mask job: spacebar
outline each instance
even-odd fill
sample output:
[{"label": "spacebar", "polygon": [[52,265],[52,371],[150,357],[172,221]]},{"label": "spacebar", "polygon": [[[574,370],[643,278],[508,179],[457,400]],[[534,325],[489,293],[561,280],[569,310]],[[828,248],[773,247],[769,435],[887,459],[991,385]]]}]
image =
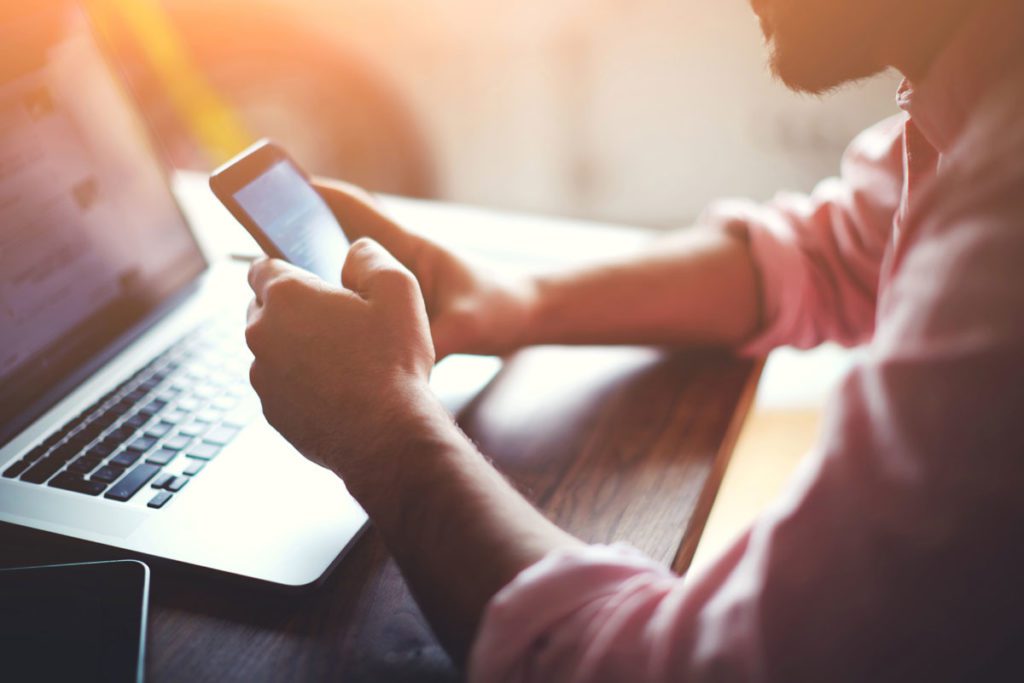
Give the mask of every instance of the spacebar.
[{"label": "spacebar", "polygon": [[119,481],[105,494],[105,498],[121,501],[127,501],[147,483],[154,475],[160,471],[161,466],[145,463],[136,467]]}]

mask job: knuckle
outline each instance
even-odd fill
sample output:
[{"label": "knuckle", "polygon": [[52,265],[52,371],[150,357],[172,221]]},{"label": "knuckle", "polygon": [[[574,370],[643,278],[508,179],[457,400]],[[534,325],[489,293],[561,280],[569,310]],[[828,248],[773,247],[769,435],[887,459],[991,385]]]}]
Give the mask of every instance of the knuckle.
[{"label": "knuckle", "polygon": [[302,283],[291,277],[283,276],[275,279],[267,285],[265,295],[265,302],[268,306],[273,302],[278,300],[286,302],[297,296],[302,289]]},{"label": "knuckle", "polygon": [[260,393],[261,381],[261,374],[258,368],[257,362],[253,361],[250,365],[249,370],[249,378],[250,384],[257,393]]},{"label": "knuckle", "polygon": [[392,268],[381,268],[374,273],[373,277],[376,283],[383,287],[396,292],[407,292],[415,290],[418,285],[414,277],[406,269]]},{"label": "knuckle", "polygon": [[245,329],[245,340],[248,347],[254,354],[258,354],[258,350],[262,347],[263,333],[263,326],[257,321],[247,325]]},{"label": "knuckle", "polygon": [[353,255],[357,257],[363,257],[374,248],[374,241],[366,237],[361,237],[351,244],[349,249],[350,255]]}]

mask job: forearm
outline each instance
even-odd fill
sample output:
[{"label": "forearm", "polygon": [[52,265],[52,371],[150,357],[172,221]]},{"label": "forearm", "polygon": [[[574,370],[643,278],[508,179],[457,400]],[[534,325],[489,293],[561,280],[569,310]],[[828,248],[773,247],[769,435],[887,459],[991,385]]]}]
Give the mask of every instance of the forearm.
[{"label": "forearm", "polygon": [[523,570],[554,549],[581,543],[556,527],[525,501],[476,449],[438,405],[426,398],[416,403],[416,416],[401,431],[400,441],[390,439],[378,461],[392,463],[388,468],[376,467],[360,473],[350,472],[344,476],[350,489],[368,513],[402,571],[420,607],[447,650],[459,661],[468,653],[483,611],[491,597]]},{"label": "forearm", "polygon": [[644,254],[572,271],[540,276],[535,281],[535,301],[527,328],[525,345],[549,343],[566,344],[707,344],[733,346],[749,338],[760,326],[758,281],[748,246],[743,240],[713,228],[693,228],[659,240]]}]

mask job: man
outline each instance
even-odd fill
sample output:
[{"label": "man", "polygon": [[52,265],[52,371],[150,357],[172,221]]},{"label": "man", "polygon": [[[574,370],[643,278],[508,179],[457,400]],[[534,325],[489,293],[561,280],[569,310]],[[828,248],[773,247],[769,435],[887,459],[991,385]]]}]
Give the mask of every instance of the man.
[{"label": "man", "polygon": [[[1024,255],[1024,1],[1005,0],[755,0],[778,76],[795,89],[818,93],[893,66],[908,77],[898,99],[904,113],[860,135],[843,159],[842,178],[823,183],[811,197],[783,197],[763,206],[731,202],[711,208],[699,227],[674,237],[646,256],[564,274],[517,281],[501,280],[391,222],[359,191],[335,184],[321,188],[344,225],[374,239],[355,243],[336,287],[276,261],[254,264],[248,341],[256,356],[251,375],[269,420],[308,457],[342,476],[384,537],[440,638],[476,681],[836,681],[1022,680],[1024,665],[1012,649],[1024,631]],[[533,343],[720,343],[754,355],[785,343],[807,348],[828,339],[871,345],[832,403],[824,434],[790,491],[709,569],[687,583],[626,547],[588,547],[543,519],[497,474],[451,422],[426,386],[433,360],[453,352],[502,353]]]}]

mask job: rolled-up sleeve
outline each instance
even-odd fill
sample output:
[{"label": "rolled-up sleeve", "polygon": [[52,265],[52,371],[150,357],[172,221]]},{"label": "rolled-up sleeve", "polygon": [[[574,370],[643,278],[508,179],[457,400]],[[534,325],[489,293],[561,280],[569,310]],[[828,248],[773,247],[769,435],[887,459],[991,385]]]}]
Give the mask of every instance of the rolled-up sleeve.
[{"label": "rolled-up sleeve", "polygon": [[892,235],[893,223],[901,199],[903,183],[903,134],[907,116],[899,114],[865,131],[852,142],[843,157],[840,177],[823,181],[811,195],[781,194],[763,205],[743,200],[723,200],[710,206],[700,222],[719,226],[743,239],[749,246],[760,281],[762,328],[740,350],[746,355],[761,355],[781,345],[809,348],[830,340],[849,346],[866,341],[874,329],[877,293],[883,258]]},{"label": "rolled-up sleeve", "polygon": [[789,490],[728,552],[686,583],[624,548],[591,548],[552,555],[524,572],[491,600],[471,656],[470,680],[492,683],[542,681],[589,683],[600,681],[869,681],[1023,680],[1024,664],[1016,651],[1024,626],[1024,545],[1024,418],[1024,197],[1019,191],[1024,171],[997,185],[987,167],[974,176],[949,178],[908,232],[895,274],[882,295],[878,330],[863,361],[848,376],[832,405],[818,448],[805,461]]}]

